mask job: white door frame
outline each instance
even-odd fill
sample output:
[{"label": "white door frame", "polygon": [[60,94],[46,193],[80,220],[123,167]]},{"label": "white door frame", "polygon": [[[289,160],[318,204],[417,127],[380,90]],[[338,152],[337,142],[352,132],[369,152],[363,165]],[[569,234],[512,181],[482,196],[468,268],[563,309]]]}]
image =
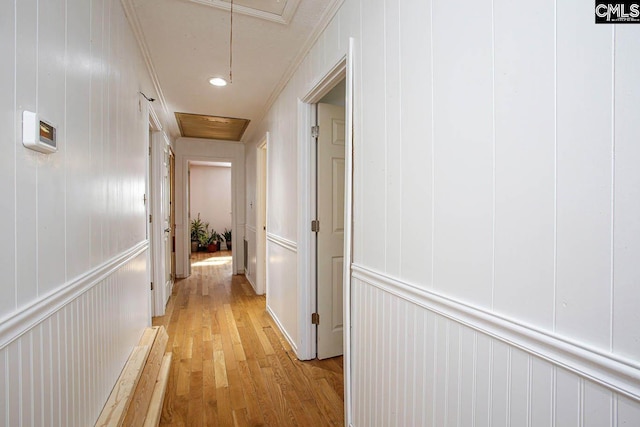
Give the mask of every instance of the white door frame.
[{"label": "white door frame", "polygon": [[315,311],[316,303],[315,286],[315,248],[316,238],[310,227],[315,215],[315,152],[312,148],[313,139],[310,126],[315,125],[315,105],[342,79],[346,79],[346,104],[345,177],[344,262],[343,281],[344,303],[344,348],[345,414],[346,426],[351,421],[350,400],[351,389],[350,376],[350,356],[351,302],[350,295],[351,283],[353,192],[353,115],[354,39],[350,37],[348,53],[329,70],[298,103],[298,137],[300,142],[298,146],[298,205],[299,211],[297,229],[298,233],[298,281],[300,285],[299,300],[299,328],[300,344],[298,348],[298,357],[303,360],[314,358],[316,353],[316,327],[311,322],[311,314]]},{"label": "white door frame", "polygon": [[[265,294],[267,290],[267,281],[268,273],[266,234],[262,227],[267,225],[268,193],[267,183],[268,175],[268,160],[269,132],[266,132],[264,138],[258,145],[256,149],[256,161],[257,165],[256,172],[256,267],[256,293],[259,295]],[[262,188],[266,188],[263,195]]]}]

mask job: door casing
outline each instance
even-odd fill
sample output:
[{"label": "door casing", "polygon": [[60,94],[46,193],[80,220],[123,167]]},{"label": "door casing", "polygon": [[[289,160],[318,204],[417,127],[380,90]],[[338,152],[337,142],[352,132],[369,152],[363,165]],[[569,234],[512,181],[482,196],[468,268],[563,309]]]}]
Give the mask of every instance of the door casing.
[{"label": "door casing", "polygon": [[256,270],[256,293],[260,295],[267,293],[267,271],[268,265],[267,260],[266,237],[267,215],[267,200],[268,158],[269,132],[266,132],[264,139],[258,145],[256,149],[256,160],[257,164],[256,173]]}]

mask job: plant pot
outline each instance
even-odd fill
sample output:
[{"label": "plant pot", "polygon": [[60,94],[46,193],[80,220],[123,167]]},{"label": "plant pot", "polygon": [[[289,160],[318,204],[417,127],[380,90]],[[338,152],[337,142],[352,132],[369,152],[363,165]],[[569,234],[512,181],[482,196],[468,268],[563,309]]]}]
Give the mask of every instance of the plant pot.
[{"label": "plant pot", "polygon": [[216,244],[211,244],[207,246],[208,253],[209,252],[214,252],[218,251],[218,248]]},{"label": "plant pot", "polygon": [[231,251],[232,249],[232,242],[230,241],[226,241],[226,244],[227,250]]},{"label": "plant pot", "polygon": [[193,253],[198,251],[199,243],[196,241],[191,241],[191,252]]}]

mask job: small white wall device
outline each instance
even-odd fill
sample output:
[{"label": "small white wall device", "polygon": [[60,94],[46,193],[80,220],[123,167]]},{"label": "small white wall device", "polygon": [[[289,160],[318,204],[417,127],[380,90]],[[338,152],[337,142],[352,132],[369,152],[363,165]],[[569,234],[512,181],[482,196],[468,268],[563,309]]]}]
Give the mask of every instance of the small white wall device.
[{"label": "small white wall device", "polygon": [[56,128],[52,124],[40,119],[36,113],[24,110],[23,113],[23,145],[27,148],[47,154],[53,153],[57,151],[57,145]]}]

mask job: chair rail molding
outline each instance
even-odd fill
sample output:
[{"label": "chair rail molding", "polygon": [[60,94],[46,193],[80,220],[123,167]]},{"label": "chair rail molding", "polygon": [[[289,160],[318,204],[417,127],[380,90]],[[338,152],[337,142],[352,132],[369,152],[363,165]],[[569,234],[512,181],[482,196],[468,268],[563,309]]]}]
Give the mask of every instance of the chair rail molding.
[{"label": "chair rail molding", "polygon": [[402,281],[358,264],[352,264],[352,278],[396,296],[479,332],[485,334],[570,371],[580,376],[637,401],[640,401],[640,366],[637,362],[620,357],[536,328],[454,300],[439,294]]}]

